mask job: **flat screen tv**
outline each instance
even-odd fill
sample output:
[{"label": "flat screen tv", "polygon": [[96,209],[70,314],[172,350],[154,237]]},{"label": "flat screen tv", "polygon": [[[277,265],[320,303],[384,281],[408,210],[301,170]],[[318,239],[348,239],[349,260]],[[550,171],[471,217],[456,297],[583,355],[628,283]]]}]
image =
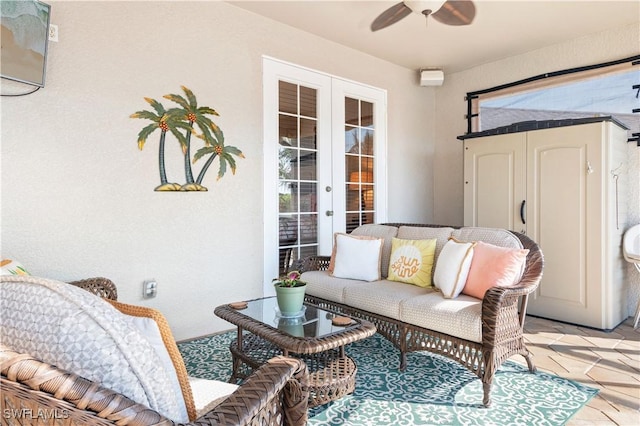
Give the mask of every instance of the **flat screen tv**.
[{"label": "flat screen tv", "polygon": [[51,6],[47,4],[34,0],[9,1],[1,0],[0,5],[1,28],[0,69],[0,77],[44,88],[46,65]]}]

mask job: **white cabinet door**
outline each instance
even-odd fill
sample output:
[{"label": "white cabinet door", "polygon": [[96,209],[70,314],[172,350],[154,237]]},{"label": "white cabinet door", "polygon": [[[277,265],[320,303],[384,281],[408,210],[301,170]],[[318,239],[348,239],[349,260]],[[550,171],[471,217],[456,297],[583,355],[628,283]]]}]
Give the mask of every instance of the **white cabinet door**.
[{"label": "white cabinet door", "polygon": [[527,193],[527,235],[539,244],[545,257],[544,274],[541,283],[534,296],[529,299],[528,313],[541,316],[589,326],[602,327],[603,306],[602,301],[603,261],[602,204],[603,200],[602,181],[604,173],[601,146],[602,133],[598,130],[599,124],[573,126],[528,132],[527,175],[528,188]]},{"label": "white cabinet door", "polygon": [[487,137],[468,139],[464,143],[464,226],[476,226],[502,228],[523,232],[527,231],[525,225],[526,220],[525,211],[520,208],[524,206],[526,191],[526,133],[514,133]]}]

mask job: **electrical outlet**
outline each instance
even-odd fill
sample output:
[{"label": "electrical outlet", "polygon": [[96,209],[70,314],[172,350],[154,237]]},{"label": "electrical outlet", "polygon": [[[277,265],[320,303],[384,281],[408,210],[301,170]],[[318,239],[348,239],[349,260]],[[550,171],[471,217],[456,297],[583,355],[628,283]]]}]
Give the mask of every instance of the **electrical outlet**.
[{"label": "electrical outlet", "polygon": [[154,280],[148,280],[143,282],[143,298],[147,299],[155,297],[157,293],[157,282]]},{"label": "electrical outlet", "polygon": [[49,29],[49,35],[48,37],[49,41],[58,42],[58,26],[56,25],[50,24]]}]

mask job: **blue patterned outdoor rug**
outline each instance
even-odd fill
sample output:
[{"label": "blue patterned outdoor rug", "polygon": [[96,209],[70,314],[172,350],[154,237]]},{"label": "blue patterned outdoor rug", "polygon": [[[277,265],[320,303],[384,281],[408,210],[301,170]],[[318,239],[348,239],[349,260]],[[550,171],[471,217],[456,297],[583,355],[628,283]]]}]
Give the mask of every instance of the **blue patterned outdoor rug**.
[{"label": "blue patterned outdoor rug", "polygon": [[[339,400],[310,410],[309,425],[365,425],[369,426],[400,425],[563,425],[595,395],[598,390],[557,376],[540,372],[531,375],[526,367],[510,361],[506,362],[495,375],[490,409],[482,406],[482,384],[478,378],[460,365],[444,357],[423,352],[409,354],[407,371],[398,372],[399,352],[381,336],[377,334],[370,338],[347,346],[345,352],[355,360],[358,367],[356,389],[354,393]],[[190,376],[227,381],[231,373],[230,341],[235,338],[235,331],[178,344]]]}]

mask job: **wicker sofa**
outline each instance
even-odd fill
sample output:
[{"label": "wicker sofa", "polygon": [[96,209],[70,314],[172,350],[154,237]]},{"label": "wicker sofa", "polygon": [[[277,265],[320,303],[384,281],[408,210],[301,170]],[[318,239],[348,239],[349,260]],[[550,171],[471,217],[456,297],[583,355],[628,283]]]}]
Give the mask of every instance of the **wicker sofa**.
[{"label": "wicker sofa", "polygon": [[[519,247],[529,250],[519,282],[509,287],[491,287],[482,300],[469,296],[461,295],[454,299],[446,299],[432,288],[424,288],[388,280],[361,282],[334,277],[328,274],[331,257],[315,256],[300,260],[293,266],[301,271],[303,280],[307,282],[306,301],[325,308],[368,320],[376,325],[378,332],[400,350],[400,370],[407,368],[407,353],[415,351],[430,351],[455,360],[477,375],[483,382],[483,404],[488,407],[491,403],[490,394],[494,374],[500,365],[512,355],[519,354],[525,357],[530,371],[535,373],[535,367],[523,339],[523,328],[528,296],[539,285],[543,268],[543,255],[538,245],[525,235],[500,229],[447,227],[432,225],[394,223],[378,225],[364,225],[354,230],[352,235],[383,238],[388,248],[393,237],[412,239],[436,238],[435,265],[444,244],[451,236],[464,241],[480,240],[497,245]],[[382,268],[388,267],[390,249],[382,251]]]},{"label": "wicker sofa", "polygon": [[[276,357],[258,369],[229,395],[218,399],[216,407],[184,422],[171,420],[160,412],[121,393],[50,362],[45,362],[23,351],[17,350],[6,343],[22,341],[39,340],[38,347],[46,345],[48,340],[53,340],[58,346],[68,344],[68,361],[75,366],[86,351],[100,352],[96,359],[109,357],[113,348],[104,346],[92,347],[89,343],[56,336],[29,336],[30,331],[15,326],[23,321],[17,316],[28,316],[33,322],[60,323],[67,320],[71,327],[84,328],[93,318],[93,312],[78,311],[52,322],[49,317],[56,315],[55,311],[64,308],[66,301],[54,299],[50,310],[29,306],[26,298],[21,299],[25,286],[42,284],[41,279],[30,277],[1,276],[0,281],[0,299],[3,308],[0,314],[2,335],[0,347],[0,389],[3,424],[110,425],[165,425],[182,424],[205,425],[305,425],[307,420],[307,367],[300,361],[284,357]],[[84,299],[78,293],[89,294],[77,286],[111,301],[117,300],[117,289],[109,279],[99,278],[73,282],[73,291],[64,288],[63,297],[75,300]],[[51,288],[72,287],[63,283],[44,282],[44,288],[38,289],[45,297]],[[90,295],[93,304],[108,312],[114,308],[100,298]],[[125,336],[125,346],[133,346],[142,339],[136,333]],[[112,367],[117,381],[128,367],[115,363]],[[155,377],[140,380],[150,387],[162,386]],[[45,351],[44,357],[52,357],[56,346]],[[136,366],[135,374],[141,377],[145,373]],[[162,365],[151,365],[152,370],[161,370]],[[18,303],[11,304],[4,299],[16,299]],[[64,364],[67,360],[63,355],[59,362]],[[12,306],[22,306],[19,310]]]}]

